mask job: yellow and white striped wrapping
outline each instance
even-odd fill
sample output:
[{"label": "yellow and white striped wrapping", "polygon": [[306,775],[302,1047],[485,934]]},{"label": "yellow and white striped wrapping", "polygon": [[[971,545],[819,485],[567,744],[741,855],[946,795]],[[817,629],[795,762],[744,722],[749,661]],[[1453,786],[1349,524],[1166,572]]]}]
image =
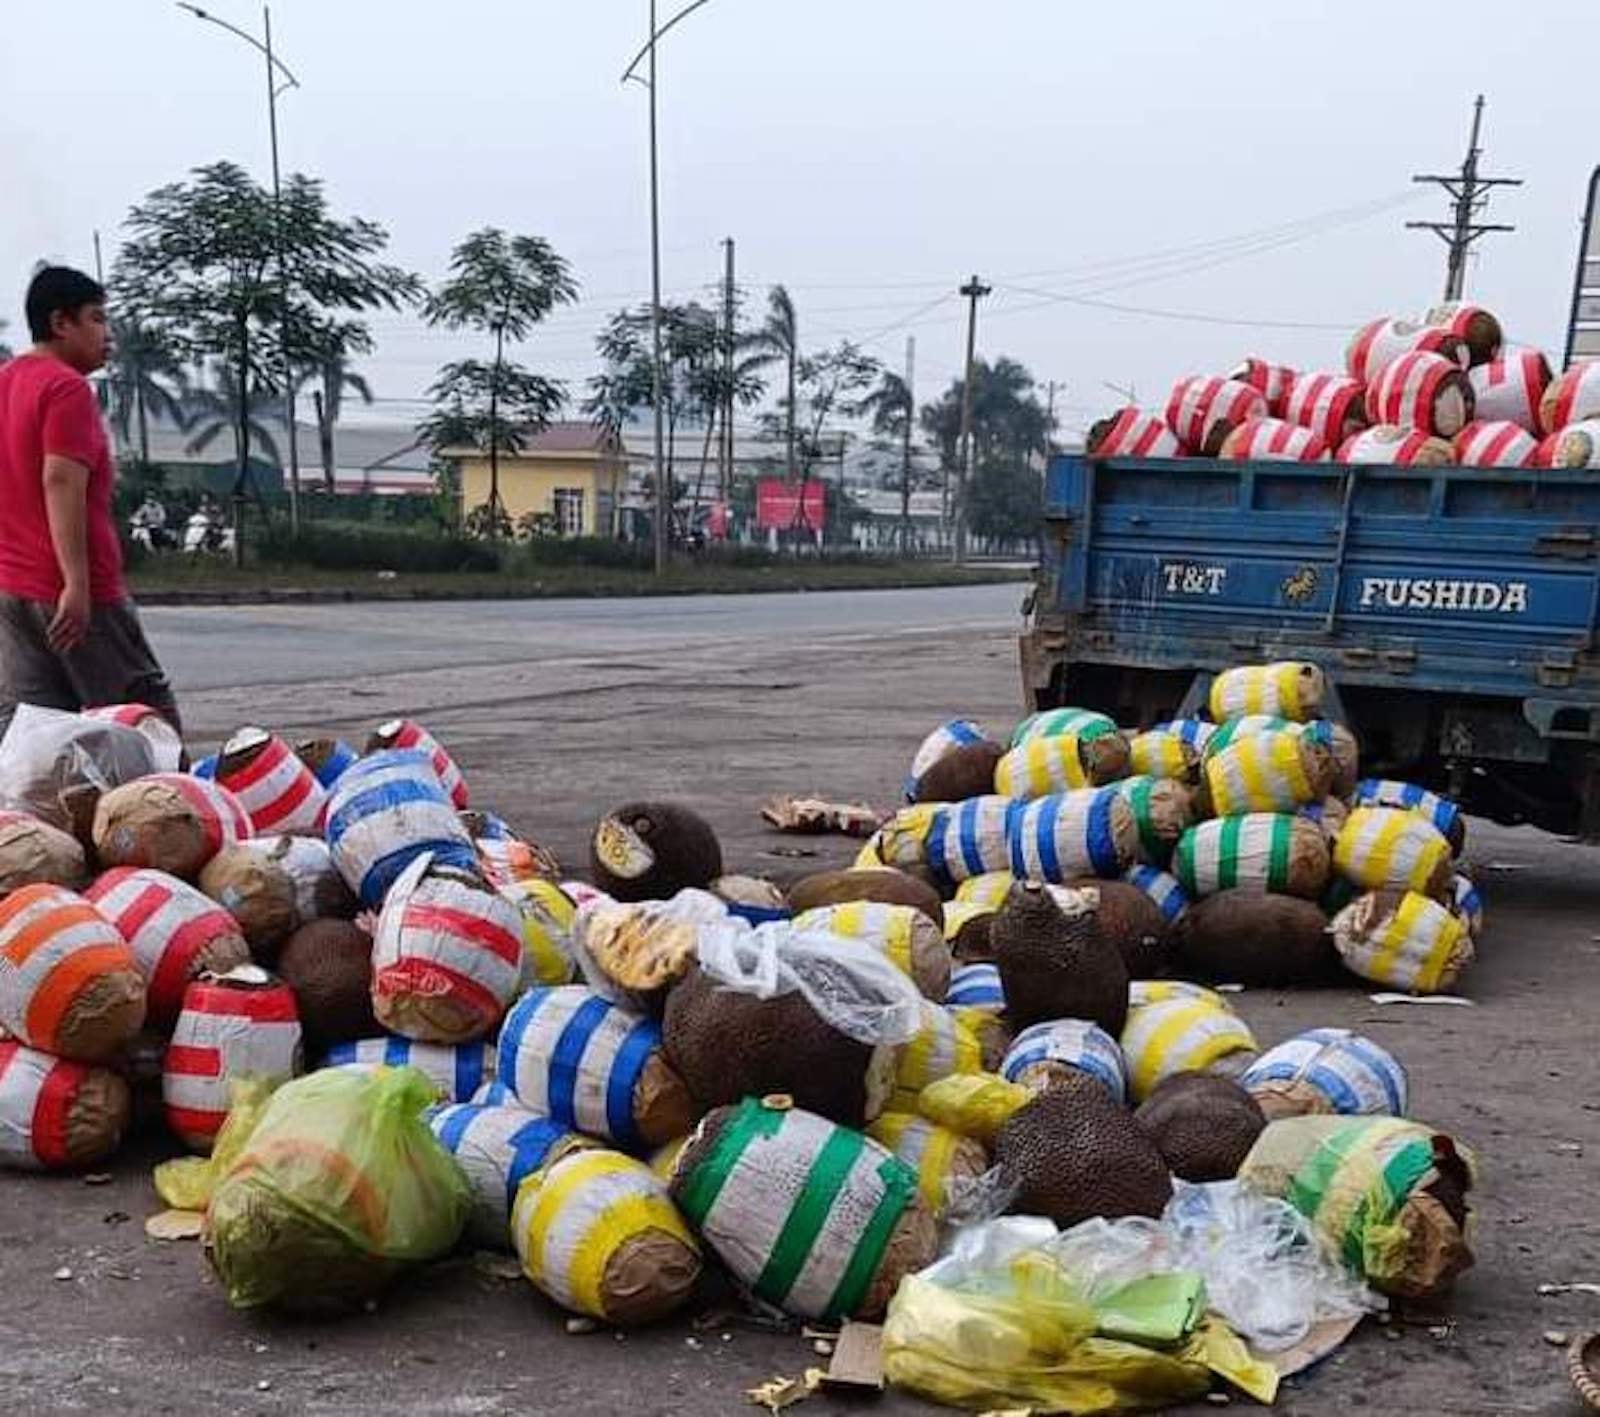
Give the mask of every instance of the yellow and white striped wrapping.
[{"label": "yellow and white striped wrapping", "polygon": [[952,901],[945,904],[943,909],[944,939],[953,947],[962,931],[974,921],[997,913],[997,907],[976,903]]},{"label": "yellow and white striped wrapping", "polygon": [[681,1153],[692,1138],[692,1132],[677,1137],[657,1148],[651,1155],[648,1163],[653,1173],[665,1183],[669,1183]]},{"label": "yellow and white striped wrapping", "polygon": [[1326,794],[1327,780],[1318,781],[1308,767],[1307,754],[1309,747],[1301,735],[1288,731],[1255,735],[1236,742],[1209,760],[1205,769],[1214,814],[1220,817],[1252,812],[1289,812],[1304,804],[1321,799]]},{"label": "yellow and white striped wrapping", "polygon": [[975,1073],[983,1070],[981,1041],[978,1035],[945,1006],[923,999],[919,1029],[898,1055],[894,1097],[890,1106],[906,1110],[914,1109],[917,1094],[927,1085],[948,1076]]},{"label": "yellow and white striped wrapping", "polygon": [[918,1115],[906,1112],[885,1112],[867,1127],[867,1135],[887,1148],[916,1172],[919,1195],[935,1217],[942,1216],[949,1202],[951,1180],[972,1180],[988,1168],[987,1152],[979,1141],[939,1126]]},{"label": "yellow and white striped wrapping", "polygon": [[1076,735],[1033,738],[1009,750],[996,765],[994,785],[996,794],[1017,799],[1031,799],[1057,792],[1089,786],[1091,780],[1085,764],[1082,744]]},{"label": "yellow and white striped wrapping", "polygon": [[1003,870],[970,877],[963,881],[955,888],[954,901],[963,904],[983,905],[995,909],[1003,906],[1015,879],[1010,871]]},{"label": "yellow and white striped wrapping", "polygon": [[1368,890],[1393,889],[1433,894],[1449,886],[1451,857],[1448,841],[1424,817],[1405,809],[1360,807],[1353,810],[1335,842],[1334,861],[1336,869],[1353,883]]},{"label": "yellow and white striped wrapping", "polygon": [[803,911],[792,920],[795,931],[815,929],[863,942],[884,956],[931,998],[942,999],[948,986],[951,958],[941,928],[915,907],[875,901],[855,901]]},{"label": "yellow and white striped wrapping", "polygon": [[887,866],[899,868],[926,865],[928,860],[928,840],[939,804],[922,803],[901,808],[871,837],[859,853],[853,865],[858,869]]},{"label": "yellow and white striped wrapping", "polygon": [[1223,1057],[1243,1051],[1254,1053],[1258,1047],[1247,1025],[1231,1011],[1220,1010],[1205,1001],[1175,998],[1131,1008],[1120,1041],[1128,1066],[1133,1103],[1141,1103],[1162,1080],[1179,1072],[1207,1069]]},{"label": "yellow and white striped wrapping", "polygon": [[541,878],[509,881],[497,887],[498,893],[516,907],[521,918],[524,949],[522,985],[563,985],[573,981],[577,972],[573,929],[577,913],[576,903],[555,883]]},{"label": "yellow and white striped wrapping", "polygon": [[1326,689],[1322,670],[1314,664],[1297,661],[1284,661],[1260,665],[1239,666],[1223,671],[1213,681],[1208,702],[1212,719],[1220,724],[1228,719],[1245,715],[1264,714],[1301,722],[1316,716]]},{"label": "yellow and white striped wrapping", "polygon": [[1176,732],[1166,729],[1152,729],[1132,737],[1129,743],[1132,775],[1192,782],[1200,757],[1200,750],[1193,742]]},{"label": "yellow and white striped wrapping", "polygon": [[[538,1289],[564,1307],[612,1323],[620,1316],[608,1308],[603,1282],[607,1266],[622,1247],[647,1236],[676,1242],[682,1251],[681,1264],[698,1272],[698,1247],[661,1180],[644,1163],[610,1150],[573,1151],[526,1179],[518,1191],[511,1222],[512,1238],[525,1274]],[[683,1285],[681,1272],[660,1296],[661,1303],[648,1317],[661,1317],[687,1298],[693,1284]],[[644,1316],[636,1311],[628,1316],[641,1322]]]},{"label": "yellow and white striped wrapping", "polygon": [[1224,1012],[1233,1012],[1231,1005],[1225,995],[1201,985],[1181,980],[1135,980],[1130,982],[1129,1007],[1131,1011],[1149,1004],[1174,1000],[1201,1002]]},{"label": "yellow and white striped wrapping", "polygon": [[1334,943],[1346,967],[1367,980],[1419,994],[1433,993],[1451,987],[1475,954],[1467,925],[1440,902],[1409,891],[1402,896],[1378,892],[1361,897],[1335,916],[1331,924]]}]

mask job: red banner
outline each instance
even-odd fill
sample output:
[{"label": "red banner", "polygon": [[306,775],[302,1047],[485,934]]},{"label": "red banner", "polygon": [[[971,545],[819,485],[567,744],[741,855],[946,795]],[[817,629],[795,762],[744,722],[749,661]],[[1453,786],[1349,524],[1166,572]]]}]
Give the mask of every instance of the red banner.
[{"label": "red banner", "polygon": [[756,524],[761,529],[822,531],[825,524],[825,488],[821,482],[812,480],[804,484],[804,502],[801,501],[802,484],[772,478],[762,480],[757,484]]}]

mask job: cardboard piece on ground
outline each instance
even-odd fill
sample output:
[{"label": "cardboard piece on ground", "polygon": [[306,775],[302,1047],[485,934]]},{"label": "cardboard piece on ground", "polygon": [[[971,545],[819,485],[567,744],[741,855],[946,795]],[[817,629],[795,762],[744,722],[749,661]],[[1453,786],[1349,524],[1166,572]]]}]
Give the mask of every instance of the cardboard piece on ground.
[{"label": "cardboard piece on ground", "polygon": [[1281,1378],[1287,1378],[1312,1366],[1337,1350],[1348,1338],[1361,1321],[1361,1314],[1346,1318],[1325,1320],[1312,1326],[1305,1338],[1289,1349],[1276,1353],[1258,1355],[1273,1365]]},{"label": "cardboard piece on ground", "polygon": [[883,1330],[881,1325],[852,1322],[846,1322],[841,1329],[829,1367],[823,1380],[823,1387],[882,1391],[884,1384],[882,1346]]},{"label": "cardboard piece on ground", "polygon": [[798,798],[786,795],[773,798],[761,806],[761,815],[768,824],[780,831],[807,834],[836,833],[859,838],[870,837],[882,823],[883,816],[865,804],[839,804],[813,798]]}]

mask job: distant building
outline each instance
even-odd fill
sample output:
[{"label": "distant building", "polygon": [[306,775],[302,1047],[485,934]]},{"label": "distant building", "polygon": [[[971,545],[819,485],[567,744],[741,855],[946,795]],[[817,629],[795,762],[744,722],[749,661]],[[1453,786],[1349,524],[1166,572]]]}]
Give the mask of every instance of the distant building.
[{"label": "distant building", "polygon": [[[617,435],[590,422],[556,422],[528,440],[520,452],[498,456],[498,488],[500,500],[514,527],[522,525],[526,519],[559,536],[618,536],[619,516],[628,483],[628,458]],[[461,506],[464,515],[489,504],[491,492],[490,458],[476,450],[456,449],[446,451],[459,470]]]}]

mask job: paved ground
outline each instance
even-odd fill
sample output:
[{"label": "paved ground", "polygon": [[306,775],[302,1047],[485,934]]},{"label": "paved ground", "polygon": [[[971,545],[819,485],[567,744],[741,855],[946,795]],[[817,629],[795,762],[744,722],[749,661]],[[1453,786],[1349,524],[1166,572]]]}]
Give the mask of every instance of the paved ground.
[{"label": "paved ground", "polygon": [[[706,813],[722,835],[730,867],[783,877],[847,857],[847,842],[802,843],[816,858],[783,855],[790,842],[763,832],[754,808],[772,790],[804,790],[891,803],[913,746],[932,722],[959,710],[1003,726],[1019,709],[1013,637],[1020,586],[973,589],[701,600],[150,611],[147,621],[179,684],[197,747],[250,720],[296,731],[327,727],[354,735],[389,712],[419,713],[456,749],[477,794],[577,866],[593,818],[628,795],[676,794]],[[691,1414],[745,1410],[742,1389],[817,1361],[806,1343],[718,1319],[699,1332],[687,1322],[644,1335],[567,1336],[560,1316],[522,1284],[492,1279],[463,1258],[395,1291],[373,1315],[323,1328],[232,1315],[204,1274],[194,1248],[147,1241],[139,1223],[157,1205],[147,1179],[154,1149],[120,1157],[112,1180],[0,1178],[0,1407],[20,1411],[477,1413],[557,1410]],[[1469,847],[1486,883],[1490,922],[1479,965],[1464,984],[1476,1008],[1374,1007],[1360,989],[1242,995],[1239,1006],[1265,1044],[1317,1023],[1361,1026],[1393,1047],[1411,1068],[1415,1109],[1480,1148],[1479,1265],[1441,1313],[1386,1331],[1370,1324],[1340,1355],[1285,1393],[1278,1408],[1296,1414],[1576,1413],[1548,1332],[1600,1328],[1600,1298],[1538,1296],[1543,1281],[1600,1280],[1600,1091],[1594,1041],[1600,998],[1600,875],[1596,853],[1532,833],[1477,827]],[[877,1411],[924,1410],[892,1396]],[[801,1412],[834,1410],[815,1398]]]}]

